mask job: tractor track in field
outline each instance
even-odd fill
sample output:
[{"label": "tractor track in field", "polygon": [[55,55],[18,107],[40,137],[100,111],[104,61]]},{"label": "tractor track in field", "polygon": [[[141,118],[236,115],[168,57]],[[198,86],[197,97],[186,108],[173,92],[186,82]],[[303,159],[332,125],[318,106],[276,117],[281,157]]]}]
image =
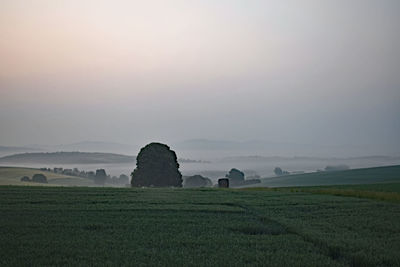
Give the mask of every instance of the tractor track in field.
[{"label": "tractor track in field", "polygon": [[308,234],[301,231],[292,226],[286,225],[274,219],[261,215],[255,210],[245,205],[232,203],[231,205],[241,208],[246,213],[250,215],[265,226],[268,227],[272,224],[278,225],[282,227],[285,231],[280,234],[291,234],[296,235],[300,237],[305,241],[312,244],[314,246],[324,255],[330,258],[334,261],[345,265],[354,267],[369,266],[374,266],[363,261],[359,262],[356,258],[349,254],[344,251],[341,248],[329,245],[326,241],[313,237]]}]

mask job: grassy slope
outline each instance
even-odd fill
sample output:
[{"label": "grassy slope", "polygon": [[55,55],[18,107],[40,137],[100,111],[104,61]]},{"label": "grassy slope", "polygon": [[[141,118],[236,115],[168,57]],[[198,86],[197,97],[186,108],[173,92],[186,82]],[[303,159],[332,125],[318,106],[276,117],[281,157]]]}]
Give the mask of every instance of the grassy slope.
[{"label": "grassy slope", "polygon": [[88,265],[213,266],[241,266],[245,265],[294,266],[400,266],[400,204],[355,198],[297,192],[251,191],[207,189],[134,189],[88,188],[22,187],[2,186],[0,190],[0,266],[47,265]]},{"label": "grassy slope", "polygon": [[84,186],[88,186],[93,185],[93,182],[89,180],[84,178],[68,176],[60,174],[56,174],[51,172],[42,171],[37,169],[30,168],[10,167],[0,167],[0,185],[45,185],[41,184],[29,182],[21,182],[20,179],[21,177],[26,176],[32,178],[33,175],[38,173],[43,174],[47,177],[48,181],[48,185]]},{"label": "grassy slope", "polygon": [[296,186],[332,185],[357,184],[379,183],[386,182],[400,182],[400,165],[396,166],[380,167],[359,169],[331,172],[321,172],[284,176],[262,179],[262,183],[250,186],[251,187],[257,186],[258,187],[273,187]]},{"label": "grassy slope", "polygon": [[269,191],[292,192],[305,192],[317,194],[322,194],[353,197],[373,199],[373,200],[386,201],[400,203],[400,182],[396,183],[390,183],[370,184],[348,185],[317,186],[284,187],[263,187],[243,188],[239,190],[248,191]]},{"label": "grassy slope", "polygon": [[311,189],[315,188],[316,189],[320,188],[323,189],[328,189],[332,188],[342,190],[348,190],[367,191],[380,192],[395,193],[399,193],[400,195],[400,181],[396,182],[398,183],[389,183],[369,184],[363,184],[343,185],[326,186],[320,187],[308,187]]},{"label": "grassy slope", "polygon": [[[252,191],[280,191],[303,192],[341,196],[346,196],[394,202],[400,203],[400,166],[390,166],[388,167],[382,167],[333,172],[316,173],[281,177],[285,185],[292,184],[296,184],[299,186],[273,187],[261,187],[243,188],[243,190]],[[323,183],[332,185],[319,186],[315,186]],[[376,181],[381,183],[370,183]],[[314,186],[305,186],[310,184]],[[358,183],[366,183],[364,184],[356,184]]]}]

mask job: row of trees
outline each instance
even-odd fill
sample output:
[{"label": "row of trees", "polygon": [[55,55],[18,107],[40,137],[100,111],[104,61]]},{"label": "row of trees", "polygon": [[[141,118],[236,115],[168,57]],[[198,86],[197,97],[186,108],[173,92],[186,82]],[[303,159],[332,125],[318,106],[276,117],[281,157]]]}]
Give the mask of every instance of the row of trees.
[{"label": "row of trees", "polygon": [[31,178],[27,176],[23,176],[20,180],[22,182],[27,182],[44,183],[48,183],[47,178],[45,175],[41,174],[35,174],[32,176],[32,180]]},{"label": "row of trees", "polygon": [[285,175],[289,175],[290,173],[290,172],[282,170],[280,167],[276,167],[274,170],[275,175],[280,176]]},{"label": "row of trees", "polygon": [[114,176],[112,177],[109,175],[107,175],[105,170],[103,169],[97,169],[95,175],[93,178],[95,184],[100,185],[104,185],[105,183],[110,184],[121,185],[125,185],[129,184],[129,178],[127,175],[123,174],[122,174],[118,177]]},{"label": "row of trees", "polygon": [[[341,171],[350,169],[351,168],[347,165],[343,164],[338,164],[340,165],[329,165],[324,168],[324,170],[317,170],[317,172],[325,171],[329,172],[332,171]],[[276,167],[274,170],[275,175],[278,176],[289,175],[292,174],[288,171],[283,170],[279,167]],[[293,174],[304,173],[302,172],[293,172]]]},{"label": "row of trees", "polygon": [[[52,168],[54,169],[46,168],[41,168],[40,170],[53,173],[66,175],[90,179],[91,180],[97,185],[111,184],[118,185],[125,185],[129,184],[130,180],[129,176],[122,174],[119,176],[120,177],[107,175],[105,170],[103,169],[99,169],[94,172],[94,171],[82,171],[77,168],[69,169],[64,169],[60,167],[61,168]],[[26,178],[23,179],[26,180]]]}]

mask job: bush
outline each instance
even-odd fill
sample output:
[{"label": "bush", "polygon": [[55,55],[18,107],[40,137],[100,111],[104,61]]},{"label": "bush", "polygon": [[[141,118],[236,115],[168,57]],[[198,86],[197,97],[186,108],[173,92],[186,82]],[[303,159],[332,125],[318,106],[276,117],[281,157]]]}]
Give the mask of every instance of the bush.
[{"label": "bush", "polygon": [[230,170],[228,174],[226,174],[226,178],[229,178],[229,183],[234,186],[235,185],[239,185],[243,183],[245,178],[245,177],[244,173],[239,170],[235,168],[234,168]]},{"label": "bush", "polygon": [[19,180],[22,182],[31,182],[31,180],[28,176],[24,176]]},{"label": "bush", "polygon": [[290,172],[282,170],[280,167],[276,167],[274,170],[275,175],[279,176],[284,175],[289,175],[290,173]]},{"label": "bush", "polygon": [[159,143],[151,143],[142,148],[137,157],[137,166],[130,176],[132,176],[131,185],[135,187],[148,186],[165,187],[169,186],[182,187],[182,176],[179,170],[179,165],[176,154],[167,145]]},{"label": "bush", "polygon": [[41,183],[48,183],[47,181],[47,177],[45,175],[41,174],[34,174],[32,178],[32,182]]},{"label": "bush", "polygon": [[218,180],[218,187],[221,188],[229,188],[229,179],[227,178],[221,178],[219,179]]},{"label": "bush", "polygon": [[130,184],[129,183],[129,177],[127,175],[123,174],[122,173],[119,177],[119,181],[118,183],[122,185]]},{"label": "bush", "polygon": [[193,176],[185,177],[184,182],[184,187],[210,187],[212,186],[212,182],[209,178],[201,176],[202,175],[195,175]]},{"label": "bush", "polygon": [[107,178],[107,175],[104,169],[99,169],[95,171],[97,172],[96,173],[94,179],[95,184],[100,185],[104,185],[105,182]]},{"label": "bush", "polygon": [[283,174],[283,172],[281,168],[280,167],[276,167],[274,170],[275,175],[279,176]]}]

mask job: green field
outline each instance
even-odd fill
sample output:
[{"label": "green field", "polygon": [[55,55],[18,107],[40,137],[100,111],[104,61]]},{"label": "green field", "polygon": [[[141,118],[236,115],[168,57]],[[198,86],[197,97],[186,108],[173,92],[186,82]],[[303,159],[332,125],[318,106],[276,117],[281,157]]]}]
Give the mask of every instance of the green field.
[{"label": "green field", "polygon": [[342,171],[320,172],[308,173],[302,174],[281,176],[262,179],[262,183],[248,186],[249,187],[281,187],[304,186],[327,185],[365,184],[377,183],[400,182],[400,164],[395,166],[390,166],[369,168],[346,170]]},{"label": "green field", "polygon": [[[187,189],[67,187],[58,187],[54,185],[89,185],[87,179],[54,174],[33,169],[0,167],[0,184],[25,185],[18,180],[24,175],[31,176],[36,173],[45,173],[51,186],[0,186],[0,266],[109,265],[162,266],[323,266],[400,266],[400,166],[276,177],[291,187],[230,189]],[[297,186],[311,184],[318,186]],[[31,185],[41,185],[33,183],[24,183]]]},{"label": "green field", "polygon": [[92,186],[95,184],[91,180],[84,178],[63,175],[31,168],[13,167],[0,167],[0,185],[39,185],[43,186],[45,184],[41,184],[30,182],[20,182],[21,177],[26,176],[31,178],[35,174],[44,174],[47,178],[48,182],[47,186],[57,185],[62,186]]},{"label": "green field", "polygon": [[147,189],[71,187],[38,187],[0,186],[0,266],[104,265],[167,266],[235,266],[251,265],[268,266],[400,266],[400,207],[398,203],[360,198],[310,193],[312,192],[226,190],[210,189]]},{"label": "green field", "polygon": [[[349,196],[362,198],[366,198],[385,201],[398,202],[400,203],[400,183],[382,183],[380,184],[342,185],[331,186],[315,187],[309,187],[291,188],[289,189],[293,191],[317,193],[318,194],[328,194],[340,196]],[[283,188],[287,190],[288,188]]]},{"label": "green field", "polygon": [[243,188],[240,190],[249,191],[259,191],[300,192],[304,192],[317,194],[321,194],[341,196],[345,196],[363,198],[400,203],[400,182],[396,183],[391,183],[369,184],[345,185],[317,186],[284,187],[261,187]]}]

